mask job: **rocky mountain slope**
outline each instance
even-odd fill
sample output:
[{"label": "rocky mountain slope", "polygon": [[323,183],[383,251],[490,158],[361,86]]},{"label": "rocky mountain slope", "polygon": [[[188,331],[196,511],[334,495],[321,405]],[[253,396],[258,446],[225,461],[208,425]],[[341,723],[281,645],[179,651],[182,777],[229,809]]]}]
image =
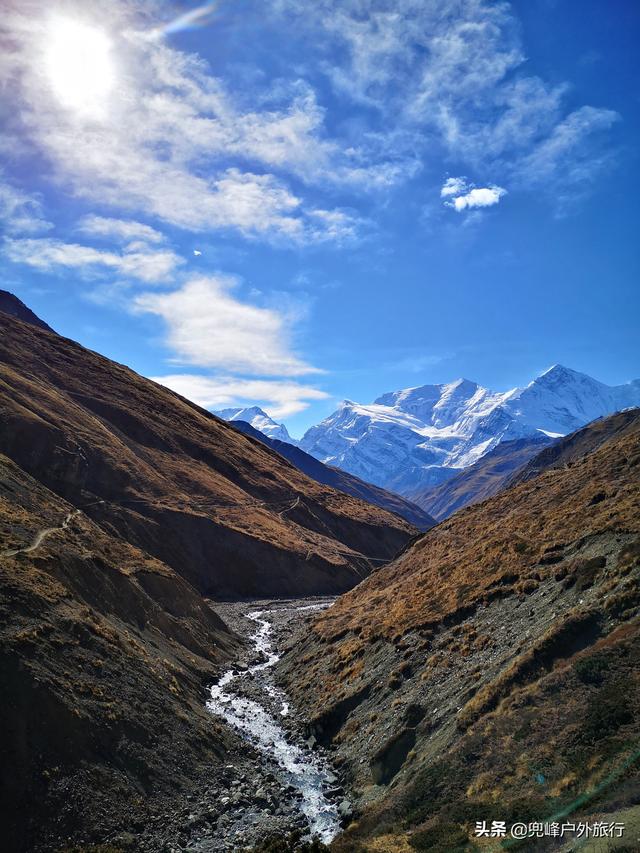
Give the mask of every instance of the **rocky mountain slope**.
[{"label": "rocky mountain slope", "polygon": [[20,299],[13,294],[4,290],[0,290],[0,312],[8,315],[48,331],[53,332],[54,330],[25,305]]},{"label": "rocky mountain slope", "polygon": [[168,566],[113,535],[73,505],[37,482],[6,456],[0,455],[0,673],[4,695],[0,708],[0,794],[3,850],[29,852],[58,850],[67,837],[102,840],[121,827],[141,826],[154,812],[184,808],[186,797],[226,759],[232,737],[204,712],[205,687],[237,648],[238,641],[195,590]]},{"label": "rocky mountain slope", "polygon": [[[395,561],[376,572],[320,616],[307,636],[296,638],[281,665],[280,676],[300,706],[311,710],[315,737],[333,748],[356,801],[357,820],[331,847],[337,851],[484,850],[474,843],[474,822],[578,820],[590,816],[638,818],[640,709],[640,413],[636,409],[599,421],[545,450],[530,465],[532,476],[480,504],[465,508],[412,543]],[[524,850],[556,849],[554,839],[529,839]]]},{"label": "rocky mountain slope", "polygon": [[367,481],[409,497],[439,484],[474,463],[502,441],[524,438],[545,434],[553,437],[568,434],[596,418],[640,404],[640,379],[625,385],[610,387],[584,374],[556,365],[524,387],[498,394],[463,378],[447,385],[428,385],[384,394],[369,406],[347,401],[322,423],[309,429],[300,442],[300,447],[323,462],[337,466]]},{"label": "rocky mountain slope", "polygon": [[438,521],[446,519],[457,510],[490,497],[501,491],[516,473],[544,448],[555,441],[547,436],[539,434],[530,438],[517,439],[501,442],[475,463],[439,485],[426,490],[419,490],[411,496],[413,501],[431,514]]},{"label": "rocky mountain slope", "polygon": [[55,493],[81,509],[100,526],[169,565],[201,591],[215,597],[339,592],[350,588],[380,562],[390,558],[416,531],[399,517],[313,481],[269,449],[172,392],[64,338],[0,313],[0,451]]},{"label": "rocky mountain slope", "polygon": [[215,411],[214,414],[223,419],[232,422],[238,421],[248,423],[255,429],[269,438],[285,442],[291,445],[297,445],[297,441],[291,437],[285,425],[275,421],[260,408],[256,406],[241,408],[229,408]]},{"label": "rocky mountain slope", "polygon": [[304,473],[316,481],[373,504],[400,516],[421,531],[425,531],[435,524],[435,520],[417,505],[398,495],[375,486],[332,466],[326,465],[300,449],[287,442],[269,438],[250,424],[240,420],[233,420],[233,426],[243,432],[261,441],[283,456]]}]

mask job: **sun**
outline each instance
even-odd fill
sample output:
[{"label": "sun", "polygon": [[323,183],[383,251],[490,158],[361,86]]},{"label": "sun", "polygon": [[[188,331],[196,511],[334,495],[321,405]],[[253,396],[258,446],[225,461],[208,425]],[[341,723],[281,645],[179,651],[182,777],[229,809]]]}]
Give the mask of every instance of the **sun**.
[{"label": "sun", "polygon": [[80,115],[99,118],[106,111],[107,100],[115,81],[115,69],[111,53],[113,44],[105,32],[91,25],[68,18],[56,18],[51,21],[47,34],[48,41],[45,58],[46,74],[52,89],[61,104],[66,108]]}]

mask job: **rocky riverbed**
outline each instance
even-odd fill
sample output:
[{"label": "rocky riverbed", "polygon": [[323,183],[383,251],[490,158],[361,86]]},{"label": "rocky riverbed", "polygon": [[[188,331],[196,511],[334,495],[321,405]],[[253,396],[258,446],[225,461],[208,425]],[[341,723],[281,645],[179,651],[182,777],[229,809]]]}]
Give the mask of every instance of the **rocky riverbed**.
[{"label": "rocky riverbed", "polygon": [[[213,769],[197,794],[193,794],[177,813],[162,813],[135,838],[135,849],[146,851],[191,851],[198,853],[249,850],[269,838],[288,838],[293,832],[308,840],[315,836],[325,842],[330,841],[350,817],[351,809],[338,778],[330,763],[330,755],[307,736],[305,715],[292,705],[273,680],[272,666],[279,660],[278,649],[313,619],[318,610],[330,606],[332,599],[278,600],[215,604],[215,609],[230,627],[247,640],[244,651],[233,668],[226,671],[211,689],[207,705],[213,720],[224,721],[238,737],[226,764]],[[121,837],[112,839],[125,847],[129,838]]]}]

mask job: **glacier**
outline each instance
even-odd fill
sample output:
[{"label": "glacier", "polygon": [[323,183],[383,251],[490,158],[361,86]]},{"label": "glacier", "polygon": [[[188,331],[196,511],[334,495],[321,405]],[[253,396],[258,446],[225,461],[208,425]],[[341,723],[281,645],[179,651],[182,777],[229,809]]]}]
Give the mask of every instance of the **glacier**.
[{"label": "glacier", "polygon": [[440,483],[472,464],[504,440],[523,438],[541,433],[553,437],[565,435],[600,417],[626,408],[640,406],[640,380],[617,386],[609,386],[587,375],[555,364],[523,388],[497,393],[464,378],[447,384],[427,385],[386,393],[368,405],[345,400],[336,411],[319,424],[310,428],[299,442],[301,448],[324,463],[336,466],[374,484],[407,496]]}]

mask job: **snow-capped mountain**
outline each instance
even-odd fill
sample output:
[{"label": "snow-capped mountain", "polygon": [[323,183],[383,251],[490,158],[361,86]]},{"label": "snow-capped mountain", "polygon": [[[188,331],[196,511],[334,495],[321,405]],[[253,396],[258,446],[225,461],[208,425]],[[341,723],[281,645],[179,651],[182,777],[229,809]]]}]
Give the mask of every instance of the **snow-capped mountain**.
[{"label": "snow-capped mountain", "polygon": [[284,424],[279,424],[270,417],[258,406],[242,408],[229,408],[214,412],[218,417],[228,421],[243,421],[248,423],[255,429],[261,432],[269,438],[286,442],[296,446],[298,442],[290,436],[286,427]]},{"label": "snow-capped mountain", "polygon": [[556,364],[523,388],[504,392],[494,392],[465,379],[442,385],[428,385],[387,393],[366,406],[346,400],[338,410],[318,425],[309,429],[300,442],[300,447],[323,462],[339,467],[365,480],[406,495],[442,482],[476,461],[503,440],[521,438],[542,433],[553,437],[567,434],[596,418],[629,407],[640,406],[640,379],[614,388],[583,374]]}]

